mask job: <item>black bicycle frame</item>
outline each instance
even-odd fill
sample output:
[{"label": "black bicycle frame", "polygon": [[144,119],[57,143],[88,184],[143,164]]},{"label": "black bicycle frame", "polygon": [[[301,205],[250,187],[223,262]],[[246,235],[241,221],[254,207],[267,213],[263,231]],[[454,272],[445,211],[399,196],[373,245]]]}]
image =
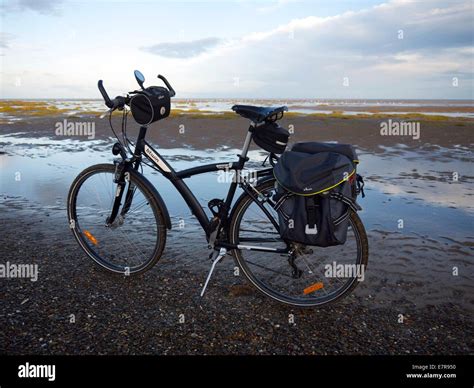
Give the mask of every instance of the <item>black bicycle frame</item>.
[{"label": "black bicycle frame", "polygon": [[[235,171],[237,178],[240,171],[244,168],[245,164],[248,160],[247,154],[252,137],[252,133],[249,129],[245,140],[242,152],[238,157],[238,161],[227,163],[215,163],[191,168],[177,172],[163,158],[145,139],[147,127],[142,125],[139,132],[132,160],[127,161],[132,165],[134,169],[138,169],[140,165],[142,155],[146,156],[158,170],[161,174],[169,180],[179,192],[205,232],[208,242],[211,233],[215,228],[203,209],[195,196],[183,180],[186,178],[205,173],[220,171]],[[250,184],[244,184],[238,179],[234,179],[231,183],[225,200],[224,201],[223,212],[220,216],[220,222],[219,229],[226,225],[234,196],[238,185],[255,200],[257,204],[266,214],[278,231],[278,225],[268,211],[257,199],[253,192],[250,188]],[[126,173],[126,169],[122,169],[116,176],[116,181],[118,185],[118,190],[111,215],[109,224],[113,222],[118,212],[124,186],[124,176]],[[121,214],[124,215],[128,209],[133,196],[133,188],[129,184],[123,209]],[[260,251],[272,251],[285,253],[289,250],[261,247],[254,247],[246,246],[243,248]],[[219,241],[215,246],[230,249],[242,248],[242,246],[231,244],[227,242]],[[268,168],[257,171],[257,179],[271,175],[272,168]]]}]

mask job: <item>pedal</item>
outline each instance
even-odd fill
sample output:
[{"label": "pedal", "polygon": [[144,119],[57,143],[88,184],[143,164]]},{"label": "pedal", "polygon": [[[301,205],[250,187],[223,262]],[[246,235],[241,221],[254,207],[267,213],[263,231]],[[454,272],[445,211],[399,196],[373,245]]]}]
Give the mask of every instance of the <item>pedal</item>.
[{"label": "pedal", "polygon": [[217,263],[221,261],[223,257],[227,254],[227,250],[225,248],[221,248],[220,250],[215,252],[213,255],[214,259],[204,285],[202,290],[200,294],[201,297],[203,297],[209,282],[217,264]]}]

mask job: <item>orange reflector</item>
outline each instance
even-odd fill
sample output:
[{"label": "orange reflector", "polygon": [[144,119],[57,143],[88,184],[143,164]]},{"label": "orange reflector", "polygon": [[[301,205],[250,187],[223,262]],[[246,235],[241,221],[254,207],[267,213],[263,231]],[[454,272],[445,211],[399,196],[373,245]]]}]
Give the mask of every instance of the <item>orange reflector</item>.
[{"label": "orange reflector", "polygon": [[304,294],[306,295],[313,292],[323,288],[323,284],[322,282],[318,282],[304,289]]},{"label": "orange reflector", "polygon": [[89,241],[95,245],[97,245],[98,241],[97,240],[88,230],[84,230],[83,233],[89,240]]}]

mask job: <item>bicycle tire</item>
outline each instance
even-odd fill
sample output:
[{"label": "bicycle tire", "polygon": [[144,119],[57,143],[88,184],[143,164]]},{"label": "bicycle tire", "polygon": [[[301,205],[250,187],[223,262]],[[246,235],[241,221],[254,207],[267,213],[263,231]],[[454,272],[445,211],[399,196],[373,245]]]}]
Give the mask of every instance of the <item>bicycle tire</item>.
[{"label": "bicycle tire", "polygon": [[77,196],[81,188],[87,179],[99,173],[115,174],[115,165],[111,164],[98,164],[89,167],[82,171],[75,179],[71,185],[68,196],[67,202],[68,216],[69,224],[75,238],[84,252],[97,264],[102,268],[113,273],[131,275],[143,273],[155,265],[161,257],[166,243],[166,222],[163,211],[160,204],[155,195],[149,181],[138,172],[132,169],[129,170],[131,180],[146,196],[146,200],[149,200],[154,213],[154,217],[157,223],[157,242],[150,258],[137,267],[132,267],[127,269],[127,267],[121,268],[109,262],[98,255],[90,246],[84,238],[84,236],[80,229],[80,220],[77,219],[77,211],[76,206]]},{"label": "bicycle tire", "polygon": [[[272,299],[285,304],[300,307],[313,307],[325,305],[332,303],[351,293],[357,286],[359,282],[355,280],[334,297],[323,302],[304,303],[296,302],[294,298],[286,297],[271,289],[255,276],[245,261],[242,255],[242,251],[235,248],[232,252],[237,265],[247,279],[259,292]],[[236,202],[231,214],[228,233],[228,237],[231,244],[239,244],[238,233],[238,229],[243,213],[249,205],[254,199],[244,192]],[[351,211],[350,218],[351,226],[356,230],[355,234],[358,239],[358,255],[360,255],[360,264],[366,268],[368,263],[368,256],[369,252],[367,235],[362,222],[357,213]],[[256,189],[261,192],[266,190],[275,186],[275,179],[270,179],[256,186]]]}]

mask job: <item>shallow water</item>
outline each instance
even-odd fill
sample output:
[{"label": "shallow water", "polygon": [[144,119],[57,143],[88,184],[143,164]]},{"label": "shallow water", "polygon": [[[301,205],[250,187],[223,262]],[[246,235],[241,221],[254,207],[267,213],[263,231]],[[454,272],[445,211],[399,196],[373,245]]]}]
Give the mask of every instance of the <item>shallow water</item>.
[{"label": "shallow water", "polygon": [[[370,258],[366,281],[358,287],[358,294],[375,306],[403,299],[419,305],[451,302],[462,303],[470,309],[474,307],[472,280],[474,276],[473,255],[474,244],[473,231],[474,204],[472,200],[474,185],[471,150],[458,144],[451,149],[425,144],[421,149],[411,149],[401,145],[390,147],[380,147],[381,153],[358,149],[360,162],[358,172],[365,177],[365,197],[357,199],[363,210],[359,213],[369,234]],[[94,140],[54,139],[43,137],[33,138],[17,133],[0,136],[0,203],[27,217],[30,207],[41,208],[67,230],[66,200],[69,187],[79,172],[93,164],[113,162],[111,150],[114,139]],[[206,242],[202,230],[173,186],[158,173],[145,166],[144,173],[164,198],[172,219],[173,229],[170,234],[168,254],[184,265],[205,270],[208,266]],[[223,147],[219,149],[195,149],[188,147],[162,149],[156,146],[164,158],[177,170],[215,162],[227,162],[235,160],[239,150]],[[208,173],[185,180],[209,215],[206,203],[213,198],[224,198],[229,183],[221,183],[218,173]],[[259,168],[266,156],[263,151],[250,151],[248,169]],[[459,267],[459,276],[453,277],[451,271],[454,266]],[[188,227],[181,229],[177,227],[182,219]],[[453,180],[453,172],[458,172],[458,181]]]},{"label": "shallow water", "polygon": [[[365,198],[358,197],[363,210],[361,215],[368,229],[378,229],[430,235],[436,238],[446,235],[462,239],[469,238],[472,233],[474,209],[473,195],[474,179],[469,150],[460,148],[455,151],[441,148],[436,151],[414,151],[400,147],[386,148],[381,155],[359,150],[360,160],[359,173],[365,177]],[[23,137],[19,134],[0,136],[0,145],[6,154],[0,154],[0,162],[2,174],[0,193],[4,196],[22,197],[43,205],[64,207],[69,187],[76,175],[85,168],[93,164],[111,162],[114,158],[111,152],[112,140],[99,140],[89,141]],[[211,150],[199,150],[187,148],[159,149],[161,153],[176,170],[209,163],[234,161],[239,151],[231,149]],[[185,179],[205,209],[210,198],[224,198],[228,184],[221,182],[217,173],[211,173]],[[166,202],[171,215],[177,218],[190,216],[187,207],[172,185],[152,169],[145,167],[145,174],[156,186]],[[251,151],[248,168],[258,168],[266,156],[264,152]],[[459,177],[457,182],[453,180],[452,172],[457,172]],[[399,228],[399,220],[403,220],[403,230]]]}]

